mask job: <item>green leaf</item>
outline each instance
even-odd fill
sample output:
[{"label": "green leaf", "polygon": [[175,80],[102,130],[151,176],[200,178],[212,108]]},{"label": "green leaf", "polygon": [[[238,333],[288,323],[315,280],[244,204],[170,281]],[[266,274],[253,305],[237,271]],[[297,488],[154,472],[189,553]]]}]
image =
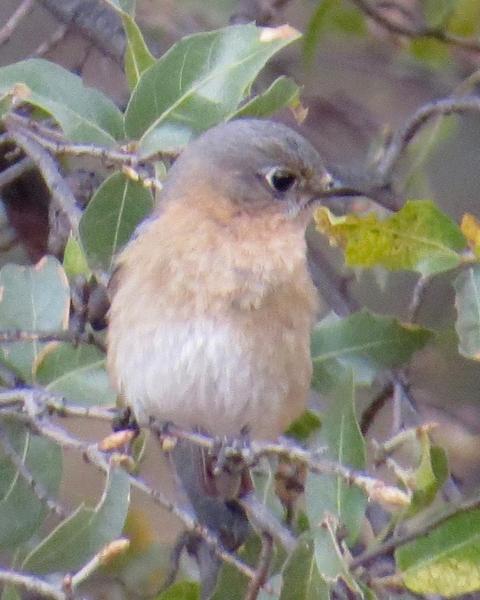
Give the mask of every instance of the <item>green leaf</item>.
[{"label": "green leaf", "polygon": [[39,359],[36,370],[36,380],[48,390],[64,396],[67,400],[83,406],[115,405],[116,396],[109,384],[109,380],[105,368],[105,355],[94,346],[83,344],[77,346],[67,343],[52,343],[45,348]]},{"label": "green leaf", "polygon": [[[333,391],[334,397],[330,399],[328,408],[324,416],[321,429],[315,439],[315,447],[326,447],[326,451],[322,454],[325,458],[349,467],[364,469],[366,458],[365,444],[359,428],[355,413],[353,377],[351,371],[343,382],[339,383]],[[362,491],[355,487],[347,485],[343,480],[335,476],[309,473],[306,484],[306,500],[307,514],[311,524],[317,524],[322,522],[326,515],[333,515],[340,524],[346,527],[349,542],[353,543],[357,537],[361,527],[366,505],[366,499]],[[319,563],[320,573],[325,573]]]},{"label": "green leaf", "polygon": [[123,126],[121,113],[111,100],[97,90],[84,86],[80,78],[54,63],[40,59],[30,59],[0,68],[0,95],[10,91],[17,84],[23,84],[29,88],[29,94],[23,94],[24,101],[49,113],[59,124],[67,137],[73,141],[100,144],[107,146],[113,146],[116,140],[123,138]]},{"label": "green leaf", "polygon": [[280,600],[329,600],[330,597],[328,585],[319,572],[316,564],[313,540],[309,537],[303,537],[299,539],[296,549],[286,562],[283,572],[283,585]]},{"label": "green leaf", "polygon": [[447,30],[451,33],[461,36],[473,36],[479,33],[480,29],[480,3],[476,0],[455,0],[455,9],[453,14],[450,18],[448,22]]},{"label": "green leaf", "polygon": [[322,522],[315,527],[314,534],[315,561],[320,574],[329,583],[336,583],[339,579],[343,580],[355,595],[355,597],[363,600],[364,596],[361,589],[350,573],[348,565],[337,540],[337,525],[331,516],[327,516]]},{"label": "green leaf", "polygon": [[337,31],[351,35],[364,35],[366,31],[365,15],[361,11],[356,8],[353,8],[340,4],[337,9],[332,13],[330,18],[331,24],[330,26],[333,31]]},{"label": "green leaf", "polygon": [[294,438],[300,441],[307,441],[311,435],[320,429],[322,422],[320,416],[315,412],[311,410],[306,410],[302,415],[291,424],[285,434],[286,435]]},{"label": "green leaf", "polygon": [[155,58],[150,52],[146,44],[142,34],[134,19],[135,13],[135,0],[105,0],[121,16],[127,39],[125,55],[125,70],[129,87],[132,90],[136,85],[142,73],[155,63]]},{"label": "green leaf", "polygon": [[130,180],[120,173],[115,173],[106,180],[97,190],[82,216],[79,227],[81,241],[91,267],[100,267],[108,271],[112,270],[116,254],[130,238],[138,224],[149,214],[153,207],[153,201],[151,193],[141,185]]},{"label": "green leaf", "polygon": [[139,152],[142,157],[148,157],[158,152],[178,151],[195,135],[224,120],[235,111],[239,103],[249,93],[251,84],[270,57],[282,48],[299,37],[299,33],[287,26],[276,28],[258,28],[251,24],[228,27],[215,31],[196,34],[182,39],[176,44],[151,67],[142,74],[129,102],[125,116],[125,125],[128,136],[139,139]]},{"label": "green leaf", "polygon": [[339,380],[343,379],[350,368],[355,371],[355,379],[369,384],[378,370],[386,368],[396,368],[409,361],[414,352],[424,347],[432,335],[430,331],[413,325],[404,325],[392,318],[373,314],[363,310],[342,319],[321,321],[314,329],[311,340],[311,353],[314,367],[313,386],[322,391],[326,391]]},{"label": "green leaf", "polygon": [[157,596],[155,600],[200,600],[200,587],[197,582],[182,581],[174,584],[158,596]]},{"label": "green leaf", "polygon": [[[2,445],[0,443],[0,549],[11,551],[20,544],[30,539],[43,522],[47,512],[46,506],[37,496],[29,483],[23,477],[12,462],[9,456],[4,453]],[[44,437],[34,435],[22,425],[2,419],[0,423],[1,433],[8,438],[10,445],[38,486],[42,488],[49,497],[54,497],[58,491],[61,479],[62,469],[62,456],[60,448]]]},{"label": "green leaf", "polygon": [[59,524],[26,558],[23,564],[24,570],[39,574],[74,571],[82,566],[107,544],[121,535],[128,509],[130,485],[127,473],[120,469],[111,469],[104,493],[98,505],[94,509],[81,506],[66,519]]},{"label": "green leaf", "polygon": [[[216,586],[213,594],[208,600],[224,600],[228,597],[228,600],[244,600],[247,589],[248,589],[249,579],[234,566],[224,563],[220,569]],[[241,560],[254,568],[258,561],[261,545],[260,541],[257,535],[251,535],[242,547],[238,555]]]},{"label": "green leaf", "polygon": [[263,588],[259,591],[258,600],[278,600],[281,592],[283,580],[281,574],[277,573],[268,579],[268,583],[273,593],[269,593]]},{"label": "green leaf", "polygon": [[437,69],[445,67],[449,64],[450,56],[450,51],[448,46],[439,40],[427,38],[417,38],[411,40],[409,46],[410,53],[417,59],[425,63],[433,69]]},{"label": "green leaf", "polygon": [[[49,257],[41,260],[37,265],[30,267],[8,264],[0,270],[0,330],[16,330],[48,332],[61,331],[67,329],[70,301],[70,293],[67,279],[63,268],[55,258]],[[31,381],[35,362],[44,344],[36,342],[20,342],[2,345],[2,361],[15,370],[27,381]]]},{"label": "green leaf", "polygon": [[442,213],[434,203],[428,200],[409,200],[399,212],[383,220],[379,220],[377,215],[371,214],[361,217],[354,215],[336,217],[325,208],[318,209],[315,216],[317,228],[328,236],[332,244],[340,245],[345,251],[346,263],[351,266],[370,267],[379,265],[391,270],[415,270],[426,276],[454,268],[462,262],[460,252],[466,247],[466,241],[459,228],[449,217]]},{"label": "green leaf", "polygon": [[420,464],[413,475],[413,493],[411,502],[407,510],[407,515],[411,516],[417,513],[431,504],[448,477],[448,464],[446,454],[444,450],[437,446],[432,446],[428,434],[424,431],[420,432],[421,456]]},{"label": "green leaf", "polygon": [[22,600],[22,598],[16,588],[10,585],[5,585],[1,596],[0,595],[0,600]]},{"label": "green leaf", "polygon": [[71,279],[81,276],[85,277],[87,279],[92,275],[88,265],[84,252],[78,240],[76,240],[71,234],[64,249],[63,266],[68,277]]},{"label": "green leaf", "polygon": [[480,590],[480,509],[459,513],[445,521],[435,528],[428,534],[409,543],[398,549],[395,554],[397,566],[400,570],[405,584],[410,590],[418,594],[438,594],[445,598],[466,594]]},{"label": "green leaf", "polygon": [[480,266],[476,265],[459,274],[455,280],[454,284],[456,295],[455,303],[457,311],[456,329],[459,340],[459,350],[461,354],[468,358],[476,360],[480,360]]},{"label": "green leaf", "polygon": [[452,14],[454,11],[457,0],[423,0],[421,5],[427,23],[432,28],[444,26],[447,20]]},{"label": "green leaf", "polygon": [[319,42],[320,34],[326,29],[327,23],[327,18],[331,12],[338,4],[338,0],[321,0],[318,3],[309,21],[303,43],[303,54],[308,65],[314,59],[315,50]]},{"label": "green leaf", "polygon": [[276,79],[266,91],[256,96],[247,102],[228,118],[242,118],[246,117],[259,118],[265,118],[286,107],[294,107],[299,105],[300,89],[294,81],[284,76]]}]

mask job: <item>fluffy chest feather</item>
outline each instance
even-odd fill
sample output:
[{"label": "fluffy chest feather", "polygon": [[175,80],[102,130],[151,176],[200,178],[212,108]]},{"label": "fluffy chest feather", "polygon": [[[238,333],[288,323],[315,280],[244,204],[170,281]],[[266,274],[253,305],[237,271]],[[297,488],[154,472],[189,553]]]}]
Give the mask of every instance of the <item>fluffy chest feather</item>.
[{"label": "fluffy chest feather", "polygon": [[108,365],[114,384],[133,408],[138,420],[146,422],[151,415],[189,427],[199,426],[217,435],[236,435],[244,425],[249,427],[255,438],[272,438],[280,434],[304,409],[310,381],[309,335],[316,306],[316,295],[306,269],[303,236],[296,231],[282,237],[269,235],[268,243],[250,229],[236,236],[215,224],[202,225],[194,241],[182,239],[178,229],[180,218],[170,221],[162,218],[124,253],[110,315]]},{"label": "fluffy chest feather", "polygon": [[268,331],[261,326],[253,336],[231,323],[219,322],[214,319],[193,319],[187,322],[165,322],[149,327],[135,329],[117,341],[115,368],[121,374],[121,389],[140,421],[146,422],[151,415],[186,426],[199,426],[218,435],[234,435],[247,425],[255,437],[276,437],[303,409],[311,375],[308,353],[308,338],[278,327]]}]

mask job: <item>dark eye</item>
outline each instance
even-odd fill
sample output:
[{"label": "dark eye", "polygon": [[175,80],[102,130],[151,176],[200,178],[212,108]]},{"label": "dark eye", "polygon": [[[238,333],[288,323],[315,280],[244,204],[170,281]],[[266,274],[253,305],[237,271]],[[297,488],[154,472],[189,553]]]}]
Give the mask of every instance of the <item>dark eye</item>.
[{"label": "dark eye", "polygon": [[297,180],[296,176],[291,170],[276,167],[267,172],[266,179],[269,185],[274,191],[282,193],[286,192],[292,188],[295,184]]}]

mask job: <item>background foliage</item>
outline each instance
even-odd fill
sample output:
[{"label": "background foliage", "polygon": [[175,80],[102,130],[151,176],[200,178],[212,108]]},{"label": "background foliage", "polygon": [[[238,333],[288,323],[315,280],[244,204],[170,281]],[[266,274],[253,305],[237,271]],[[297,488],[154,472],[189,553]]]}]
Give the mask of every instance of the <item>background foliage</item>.
[{"label": "background foliage", "polygon": [[[188,529],[195,525],[162,495],[161,483],[144,484],[144,440],[111,439],[99,444],[100,430],[85,438],[74,420],[109,423],[115,413],[115,399],[105,369],[105,288],[117,254],[152,208],[171,161],[193,137],[218,122],[248,116],[280,118],[300,128],[308,107],[311,113],[302,129],[316,142],[339,177],[364,196],[342,199],[340,210],[319,209],[308,237],[314,278],[329,307],[311,335],[314,368],[312,408],[289,432],[298,443],[270,449],[271,464],[262,464],[255,476],[259,497],[279,519],[289,514],[299,542],[293,552],[271,547],[256,534],[222,570],[214,598],[310,599],[327,598],[451,597],[480,591],[480,507],[477,439],[480,343],[480,228],[477,193],[459,203],[446,201],[449,182],[475,191],[480,105],[476,92],[480,51],[480,3],[476,0],[372,3],[361,0],[326,0],[301,4],[303,34],[284,23],[288,3],[211,3],[201,17],[209,23],[169,45],[154,35],[148,46],[136,21],[134,0],[106,0],[102,4],[117,20],[126,86],[113,97],[85,83],[79,75],[45,58],[6,59],[0,70],[0,176],[5,240],[0,278],[0,532],[2,600],[20,599],[22,588],[47,597],[109,597],[199,598],[199,588],[191,567],[182,565],[177,581],[163,592],[171,547],[152,534],[155,526],[131,492],[133,487],[174,513]],[[382,52],[395,76],[423,80],[409,115],[397,103],[386,121],[374,127],[360,104],[366,96],[384,119],[387,94],[382,87],[364,85]],[[341,63],[346,47],[369,58],[353,101],[321,102],[311,95],[312,86],[327,90],[330,76],[318,77],[332,56]],[[77,503],[64,491],[80,476],[69,460],[74,451],[101,470],[103,490],[95,503]],[[291,476],[286,459],[306,493],[294,498],[280,483]],[[457,454],[471,439],[476,462],[467,466]],[[44,206],[43,221],[28,202],[33,189]],[[23,237],[20,215],[33,214],[34,223]],[[18,23],[0,29],[0,44],[8,41]],[[473,425],[460,427],[464,407],[471,409]],[[340,122],[354,130],[346,144]],[[186,16],[198,14],[194,1],[184,8]],[[332,139],[332,112],[338,116]],[[364,136],[361,153],[355,144]]]}]

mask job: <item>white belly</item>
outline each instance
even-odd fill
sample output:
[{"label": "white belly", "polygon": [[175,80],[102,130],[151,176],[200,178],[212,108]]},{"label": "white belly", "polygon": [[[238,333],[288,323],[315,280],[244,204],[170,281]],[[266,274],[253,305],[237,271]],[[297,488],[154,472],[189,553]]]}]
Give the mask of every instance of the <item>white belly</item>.
[{"label": "white belly", "polygon": [[[151,416],[187,427],[199,426],[216,435],[237,435],[243,426],[247,426],[255,438],[272,438],[278,436],[291,421],[303,411],[310,375],[310,364],[308,354],[308,339],[299,344],[294,344],[291,330],[279,330],[268,336],[268,342],[260,336],[250,339],[232,325],[222,325],[213,319],[203,319],[180,323],[165,322],[161,325],[130,331],[128,335],[117,341],[114,363],[116,372],[121,374],[121,389],[128,403],[132,407],[139,422],[146,423]],[[298,370],[299,353],[305,367]]]}]

